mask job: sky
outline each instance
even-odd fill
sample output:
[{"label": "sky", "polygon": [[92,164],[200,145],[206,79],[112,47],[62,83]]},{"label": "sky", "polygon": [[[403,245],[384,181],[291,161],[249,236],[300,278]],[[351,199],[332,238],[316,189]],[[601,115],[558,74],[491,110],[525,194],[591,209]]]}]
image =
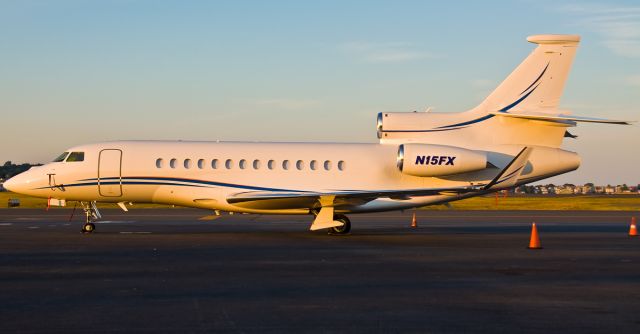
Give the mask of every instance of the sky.
[{"label": "sky", "polygon": [[[114,0],[106,1],[32,0],[0,1],[0,161],[46,163],[70,146],[109,140],[146,139],[355,142],[376,142],[375,118],[378,112],[423,110],[429,107],[438,112],[462,112],[475,106],[527,56],[535,46],[525,41],[528,35],[551,33],[582,35],[582,41],[560,106],[578,115],[640,121],[640,4],[636,1],[330,1],[206,1]],[[548,182],[640,184],[640,129],[636,126],[582,125],[570,131],[580,138],[566,141],[563,148],[578,152],[582,158],[580,170],[553,178]]]}]

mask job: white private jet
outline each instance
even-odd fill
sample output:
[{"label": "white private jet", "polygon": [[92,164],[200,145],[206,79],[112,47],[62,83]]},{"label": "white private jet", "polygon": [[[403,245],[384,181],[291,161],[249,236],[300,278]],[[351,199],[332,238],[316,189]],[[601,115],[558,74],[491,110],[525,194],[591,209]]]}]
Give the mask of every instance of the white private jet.
[{"label": "white private jet", "polygon": [[571,136],[566,130],[580,122],[629,124],[625,121],[572,116],[557,107],[580,39],[577,35],[535,35],[527,39],[538,46],[480,105],[466,112],[452,113],[410,112],[381,112],[377,119],[378,144],[348,143],[279,143],[156,141],[115,141],[72,147],[48,164],[33,168],[8,180],[3,187],[15,192],[38,197],[54,199],[56,203],[80,201],[87,217],[82,231],[88,233],[95,229],[93,222],[101,217],[95,202],[115,202],[124,210],[129,202],[170,204],[221,211],[264,214],[295,214],[314,215],[310,230],[327,229],[336,234],[349,233],[351,223],[344,214],[406,209],[450,202],[517,186],[575,170],[581,165],[578,154],[560,148],[564,137]]}]

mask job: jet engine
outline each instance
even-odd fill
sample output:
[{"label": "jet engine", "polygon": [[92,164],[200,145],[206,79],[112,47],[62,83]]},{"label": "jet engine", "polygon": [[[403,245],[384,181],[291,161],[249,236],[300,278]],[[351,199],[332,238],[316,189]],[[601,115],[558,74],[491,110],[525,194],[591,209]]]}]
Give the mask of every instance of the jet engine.
[{"label": "jet engine", "polygon": [[487,156],[485,152],[475,151],[458,147],[441,145],[423,144],[403,144],[399,146],[397,157],[397,167],[402,173],[415,176],[425,177],[444,176],[476,171],[485,169],[487,165]]},{"label": "jet engine", "polygon": [[412,138],[425,135],[421,130],[428,129],[444,124],[449,124],[457,122],[455,118],[458,113],[445,113],[423,112],[379,112],[376,121],[377,134],[378,138],[384,140],[389,139]]}]

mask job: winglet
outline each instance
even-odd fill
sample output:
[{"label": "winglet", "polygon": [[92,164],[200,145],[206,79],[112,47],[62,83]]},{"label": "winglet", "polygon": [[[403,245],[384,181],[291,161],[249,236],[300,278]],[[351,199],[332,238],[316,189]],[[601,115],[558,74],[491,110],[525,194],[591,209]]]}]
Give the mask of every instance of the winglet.
[{"label": "winglet", "polygon": [[525,167],[534,148],[526,147],[521,150],[509,164],[488,184],[484,188],[484,190],[495,189],[499,189],[508,188],[516,184],[517,180],[524,170]]}]

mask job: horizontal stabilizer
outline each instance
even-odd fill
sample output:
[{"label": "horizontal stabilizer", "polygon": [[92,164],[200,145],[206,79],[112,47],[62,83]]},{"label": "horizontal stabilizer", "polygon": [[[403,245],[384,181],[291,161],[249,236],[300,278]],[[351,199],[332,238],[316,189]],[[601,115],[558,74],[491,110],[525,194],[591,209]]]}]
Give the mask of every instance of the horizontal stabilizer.
[{"label": "horizontal stabilizer", "polygon": [[553,122],[577,122],[600,123],[608,124],[629,125],[632,121],[615,120],[598,118],[586,117],[575,116],[569,115],[554,115],[538,113],[507,113],[498,111],[489,112],[490,114],[498,116],[533,120]]}]

